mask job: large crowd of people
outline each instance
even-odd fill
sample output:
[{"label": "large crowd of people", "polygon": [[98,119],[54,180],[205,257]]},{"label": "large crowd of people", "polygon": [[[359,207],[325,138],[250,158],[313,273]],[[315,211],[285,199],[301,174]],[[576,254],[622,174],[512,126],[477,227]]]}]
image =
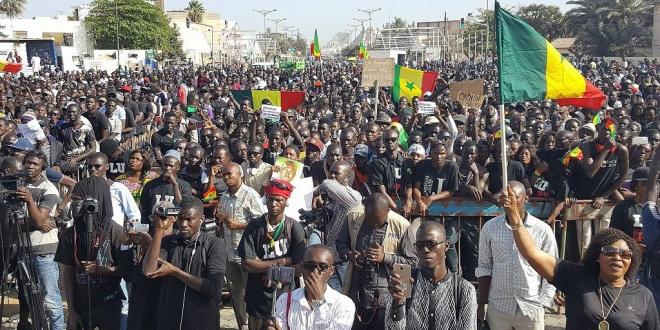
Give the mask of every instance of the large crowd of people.
[{"label": "large crowd of people", "polygon": [[[586,57],[573,64],[608,97],[601,110],[561,107],[549,100],[505,105],[506,117],[499,117],[497,67],[489,61],[439,61],[407,64],[422,70],[439,72],[434,89],[416,97],[393,100],[390,88],[361,88],[361,64],[343,61],[309,62],[303,71],[234,64],[203,67],[173,66],[153,71],[69,72],[46,68],[30,76],[5,74],[0,83],[0,175],[20,178],[16,194],[25,204],[32,242],[26,251],[34,258],[49,329],[220,329],[219,307],[231,303],[239,329],[544,329],[544,313],[559,305],[566,306],[567,329],[660,329],[660,212],[656,208],[660,134],[660,65],[654,61],[618,62]],[[279,119],[263,116],[258,105],[280,104],[279,100],[240,97],[245,90],[304,91],[302,103],[281,111]],[[451,201],[503,207],[502,215],[483,221],[433,212],[433,204]],[[483,78],[485,99],[481,108],[469,108],[450,100],[450,83]],[[303,180],[313,185],[312,209],[302,221],[286,212]],[[602,220],[561,221],[576,203],[605,214]],[[524,207],[531,197],[550,205],[547,217],[537,218]],[[28,299],[22,294],[18,329],[31,329]],[[418,101],[435,102],[435,114],[420,114]],[[560,227],[565,227],[567,239],[561,260],[559,251]],[[503,182],[502,157],[506,157],[508,183]],[[16,275],[18,288],[27,279]]]}]

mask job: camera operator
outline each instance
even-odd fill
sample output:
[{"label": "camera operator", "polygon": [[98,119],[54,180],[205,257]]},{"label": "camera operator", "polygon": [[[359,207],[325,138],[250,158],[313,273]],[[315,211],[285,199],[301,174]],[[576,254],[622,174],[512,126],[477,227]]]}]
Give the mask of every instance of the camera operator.
[{"label": "camera operator", "polygon": [[143,188],[140,200],[140,209],[142,213],[142,223],[146,224],[150,223],[148,216],[149,212],[156,203],[164,200],[169,201],[176,205],[184,198],[192,195],[192,189],[189,183],[177,177],[177,174],[180,168],[180,160],[181,156],[176,150],[169,150],[162,159],[161,164],[161,168],[162,172],[161,176],[146,183]]},{"label": "camera operator", "polygon": [[236,254],[244,231],[250,221],[263,215],[264,209],[261,198],[257,192],[242,182],[243,172],[241,166],[229,161],[222,169],[222,177],[228,189],[220,197],[215,217],[218,227],[222,226],[228,255],[227,264],[227,279],[230,283],[230,292],[233,305],[239,327],[247,325],[247,316],[245,308],[245,291],[248,274],[243,268],[240,257]]},{"label": "camera operator", "polygon": [[385,306],[389,296],[388,287],[389,272],[395,263],[416,265],[416,258],[412,242],[408,235],[407,228],[411,225],[407,220],[390,209],[389,198],[381,193],[375,193],[366,197],[363,202],[364,208],[356,208],[350,212],[339,236],[336,242],[339,256],[344,260],[350,260],[346,274],[346,279],[342,291],[346,294],[355,302],[357,311],[354,329],[385,329]]},{"label": "camera operator", "polygon": [[[24,187],[18,187],[17,194],[25,204],[30,227],[31,250],[27,252],[34,255],[37,274],[44,294],[44,305],[50,328],[54,330],[64,328],[64,316],[60,291],[58,284],[59,278],[59,270],[57,264],[53,259],[58,246],[58,231],[54,221],[55,212],[59,196],[57,188],[44,177],[43,173],[47,160],[46,155],[40,151],[33,150],[26,153],[23,158],[22,167],[27,175]],[[18,329],[29,328],[29,310],[23,294],[19,294],[20,314]],[[4,174],[9,176],[19,174],[8,170]],[[1,213],[7,219],[6,214],[7,210],[5,204]],[[19,277],[19,283],[23,280]],[[24,287],[20,283],[19,288]]]},{"label": "camera operator", "polygon": [[[328,173],[328,179],[325,180],[316,188],[315,195],[320,196],[327,196],[329,200],[323,207],[325,207],[332,211],[332,218],[322,228],[324,241],[319,236],[319,231],[315,230],[310,236],[308,240],[308,246],[316,244],[324,244],[335,250],[335,242],[343,226],[346,221],[349,210],[360,205],[362,198],[361,194],[357,191],[351,188],[349,182],[353,171],[350,163],[346,161],[341,160],[334,162]],[[340,278],[344,276],[345,268],[345,263],[338,263],[335,271],[330,279],[329,285],[336,290],[341,290],[341,282]]]},{"label": "camera operator", "polygon": [[[67,329],[75,329],[79,326],[88,330],[98,326],[99,329],[120,329],[123,292],[120,287],[120,273],[118,267],[118,253],[125,236],[123,228],[112,220],[112,205],[110,189],[104,178],[90,177],[80,181],[74,186],[71,205],[73,221],[73,226],[67,228],[61,236],[55,257],[55,261],[59,262],[62,276],[62,281],[68,308]],[[90,215],[92,219],[92,228],[87,227]]]},{"label": "camera operator", "polygon": [[272,313],[273,295],[275,295],[275,287],[267,287],[269,268],[276,265],[291,267],[298,264],[304,251],[305,245],[304,229],[301,224],[291,218],[285,216],[284,211],[294,187],[289,182],[277,179],[269,182],[265,188],[267,213],[256,219],[250,220],[244,232],[238,250],[238,254],[242,259],[242,263],[248,273],[248,284],[245,294],[246,309],[249,316],[248,325],[250,330],[261,330],[267,319],[275,317]]},{"label": "camera operator", "polygon": [[167,220],[159,218],[154,225],[155,230],[152,242],[147,250],[143,264],[143,272],[148,279],[162,278],[156,316],[157,329],[219,329],[219,307],[224,281],[226,261],[226,249],[224,243],[214,235],[200,231],[204,212],[202,201],[195,197],[189,196],[180,201],[180,210],[177,220],[178,234],[165,237]]}]

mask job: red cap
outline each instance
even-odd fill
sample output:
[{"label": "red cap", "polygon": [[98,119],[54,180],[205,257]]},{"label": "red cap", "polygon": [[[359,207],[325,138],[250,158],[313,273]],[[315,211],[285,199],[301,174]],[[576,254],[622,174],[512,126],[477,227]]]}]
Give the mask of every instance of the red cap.
[{"label": "red cap", "polygon": [[265,196],[280,196],[288,199],[290,197],[293,190],[293,186],[287,181],[279,179],[273,179],[266,185],[265,190]]},{"label": "red cap", "polygon": [[310,138],[304,143],[310,145],[311,145],[318,149],[319,152],[322,152],[325,146],[325,145],[323,142],[316,138]]},{"label": "red cap", "polygon": [[132,91],[132,87],[127,85],[125,85],[119,88],[121,89],[119,90],[130,93]]}]

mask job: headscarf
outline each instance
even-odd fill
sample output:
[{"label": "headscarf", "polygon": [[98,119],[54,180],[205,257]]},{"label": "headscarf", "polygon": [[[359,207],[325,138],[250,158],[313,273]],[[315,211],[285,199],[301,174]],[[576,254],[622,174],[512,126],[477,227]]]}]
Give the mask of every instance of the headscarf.
[{"label": "headscarf", "polygon": [[[109,233],[109,226],[111,223],[113,214],[112,203],[109,185],[105,178],[92,176],[84,179],[75,184],[73,190],[73,194],[84,198],[90,197],[98,201],[98,213],[94,215],[94,223],[96,236],[95,239],[99,239],[99,247],[101,243],[108,239]],[[86,223],[84,218],[73,219],[76,232],[77,250],[77,255],[80,260],[86,260],[87,256],[86,254],[88,241],[88,233]],[[97,251],[92,251],[95,256]]]},{"label": "headscarf", "polygon": [[293,190],[293,186],[287,181],[279,179],[274,179],[267,184],[265,188],[265,194],[267,197],[274,196],[280,196],[288,199],[290,197]]}]

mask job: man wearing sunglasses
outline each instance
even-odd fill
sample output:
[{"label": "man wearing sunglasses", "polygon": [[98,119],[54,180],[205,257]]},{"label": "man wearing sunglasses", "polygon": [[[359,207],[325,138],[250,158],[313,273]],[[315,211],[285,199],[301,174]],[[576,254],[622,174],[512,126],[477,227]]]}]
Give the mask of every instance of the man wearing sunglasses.
[{"label": "man wearing sunglasses", "polygon": [[411,297],[407,300],[403,288],[404,280],[397,274],[393,274],[390,280],[390,289],[392,293],[392,301],[388,304],[386,312],[388,329],[476,329],[477,324],[476,320],[477,308],[475,287],[456,273],[450,272],[446,265],[446,254],[449,248],[444,226],[439,223],[431,221],[426,221],[420,225],[417,231],[414,244],[417,252],[419,271],[413,272],[411,277],[414,281],[405,284],[414,286]]},{"label": "man wearing sunglasses", "polygon": [[385,156],[375,159],[372,163],[372,171],[369,179],[369,183],[372,187],[372,191],[384,194],[389,199],[390,208],[396,209],[397,205],[389,195],[405,196],[405,188],[401,188],[401,169],[404,159],[399,147],[399,132],[393,129],[388,129],[383,134],[383,141],[385,144],[386,152]]},{"label": "man wearing sunglasses", "polygon": [[302,273],[305,284],[305,288],[300,288],[279,297],[276,304],[276,325],[270,320],[268,330],[291,329],[289,330],[320,328],[327,329],[346,330],[351,329],[354,320],[355,306],[351,299],[334,290],[328,285],[328,281],[335,271],[333,266],[334,262],[333,252],[328,246],[318,244],[310,246],[305,250],[301,264]]}]

